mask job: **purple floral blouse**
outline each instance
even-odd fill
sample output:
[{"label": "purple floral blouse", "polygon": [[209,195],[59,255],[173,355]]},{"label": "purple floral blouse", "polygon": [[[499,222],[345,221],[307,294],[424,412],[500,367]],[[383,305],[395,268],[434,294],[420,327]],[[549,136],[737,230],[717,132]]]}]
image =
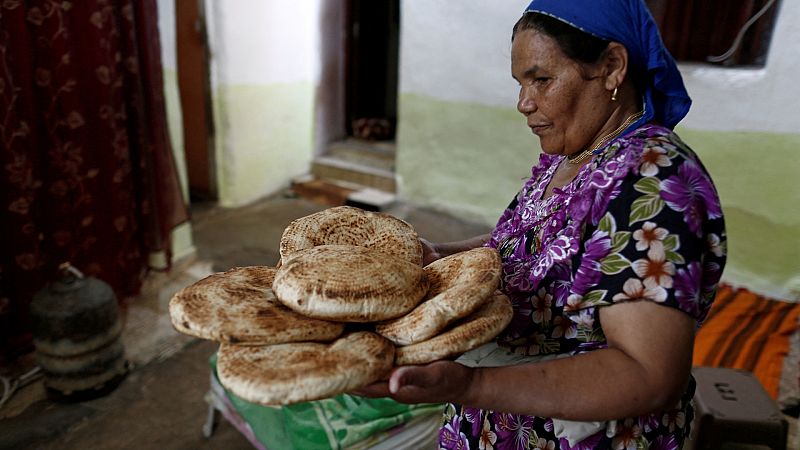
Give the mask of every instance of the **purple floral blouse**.
[{"label": "purple floral blouse", "polygon": [[[721,207],[713,182],[697,157],[671,130],[656,125],[646,125],[614,142],[605,152],[583,167],[571,184],[555,189],[552,197],[541,198],[563,156],[542,154],[530,177],[499,220],[488,245],[499,250],[503,263],[502,290],[511,298],[516,316],[497,340],[499,345],[521,355],[580,354],[608,346],[599,322],[599,308],[623,301],[648,300],[684,311],[701,324],[710,309],[726,258],[726,238]],[[483,410],[452,404],[446,406],[444,427],[440,430],[439,445],[445,449],[515,450],[520,449],[679,449],[694,415],[690,402],[695,388],[693,380],[675,408],[641,417],[618,419],[614,432],[604,429],[571,447],[567,441],[554,436],[552,419]]]}]

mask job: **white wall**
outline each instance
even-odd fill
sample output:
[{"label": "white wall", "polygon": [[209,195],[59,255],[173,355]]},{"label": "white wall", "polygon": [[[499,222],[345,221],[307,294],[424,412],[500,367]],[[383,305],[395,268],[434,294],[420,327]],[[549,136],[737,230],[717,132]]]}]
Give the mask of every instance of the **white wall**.
[{"label": "white wall", "polygon": [[472,0],[460,0],[456,2],[441,0],[407,0],[402,2],[401,35],[401,59],[399,89],[401,94],[410,93],[426,95],[440,100],[512,107],[516,104],[517,86],[510,74],[510,41],[512,28],[529,2],[525,0],[504,1]]},{"label": "white wall", "polygon": [[268,84],[303,81],[315,81],[318,76],[319,46],[318,23],[320,0],[294,0],[290,2],[283,0],[206,0],[206,11],[209,28],[209,39],[212,45],[212,87],[222,84]]},{"label": "white wall", "polygon": [[214,108],[216,169],[220,205],[237,206],[251,202],[285,187],[292,178],[308,171],[313,151],[314,95],[319,76],[320,46],[319,20],[320,0],[205,0],[209,36],[212,103]]},{"label": "white wall", "polygon": [[175,12],[175,0],[157,0],[158,24],[160,38],[162,65],[164,70],[176,70],[177,66],[176,45]]}]

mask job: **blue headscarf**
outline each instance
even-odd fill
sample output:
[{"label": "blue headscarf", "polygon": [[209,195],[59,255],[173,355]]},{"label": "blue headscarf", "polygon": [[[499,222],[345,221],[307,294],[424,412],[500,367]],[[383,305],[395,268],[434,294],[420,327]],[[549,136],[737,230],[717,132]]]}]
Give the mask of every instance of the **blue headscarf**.
[{"label": "blue headscarf", "polygon": [[645,114],[639,123],[646,123],[653,120],[671,129],[688,113],[691,102],[674,60],[663,44],[657,27],[648,9],[642,0],[532,0],[525,12],[535,12],[551,16],[599,38],[618,42],[624,45],[629,54],[629,63],[633,66],[639,68],[647,77],[645,86],[642,86]]}]

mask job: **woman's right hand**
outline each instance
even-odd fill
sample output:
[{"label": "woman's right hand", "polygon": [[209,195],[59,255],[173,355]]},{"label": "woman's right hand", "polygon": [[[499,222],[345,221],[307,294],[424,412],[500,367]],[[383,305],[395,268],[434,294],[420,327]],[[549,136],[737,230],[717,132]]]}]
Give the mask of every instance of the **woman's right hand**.
[{"label": "woman's right hand", "polygon": [[419,238],[422,245],[423,253],[423,266],[425,266],[443,257],[443,256],[438,248],[437,244],[431,242],[423,238]]},{"label": "woman's right hand", "polygon": [[402,403],[410,404],[427,403],[441,403],[461,400],[471,387],[476,375],[476,370],[452,361],[442,360],[423,365],[415,366],[405,366],[394,368],[388,380],[382,380],[350,392],[351,394],[369,398],[390,397]]}]

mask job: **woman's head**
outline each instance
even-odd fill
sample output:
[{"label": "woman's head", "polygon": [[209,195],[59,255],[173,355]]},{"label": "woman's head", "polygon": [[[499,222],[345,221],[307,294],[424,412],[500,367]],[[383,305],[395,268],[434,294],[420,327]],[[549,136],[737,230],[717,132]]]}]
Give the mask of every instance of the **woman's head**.
[{"label": "woman's head", "polygon": [[[517,29],[532,26],[562,42],[564,53],[577,61],[589,61],[598,49],[590,44],[585,47],[586,57],[581,56],[582,50],[573,53],[570,48],[580,47],[587,44],[573,45],[569,43],[570,38],[560,38],[558,29],[565,26],[568,34],[572,33],[569,27],[602,40],[619,43],[627,50],[629,63],[628,77],[634,79],[644,104],[644,116],[641,121],[654,121],[672,129],[688,113],[691,101],[685,89],[681,75],[672,57],[663,45],[657,26],[643,0],[533,0],[525,10],[525,17],[517,25]],[[549,17],[562,24],[555,23],[556,31],[548,31],[551,24],[536,22],[545,22],[535,15]]]},{"label": "woman's head", "polygon": [[[598,63],[608,47],[611,40],[603,39],[581,30],[558,19],[544,14],[525,12],[513,27],[512,36],[512,43],[518,32],[526,30],[537,30],[555,39],[559,47],[565,55],[578,62],[588,66]],[[643,75],[639,67],[635,65],[629,65],[628,74],[638,89],[644,84]]]},{"label": "woman's head", "polygon": [[[627,52],[621,44],[597,38],[549,16],[527,12],[515,26],[512,38],[512,75],[520,85],[518,109],[527,119],[528,125],[539,138],[544,151],[552,154],[571,155],[586,149],[601,136],[617,127],[627,116],[639,110],[635,88],[627,78]],[[616,89],[620,92],[616,101],[611,98]]]}]

